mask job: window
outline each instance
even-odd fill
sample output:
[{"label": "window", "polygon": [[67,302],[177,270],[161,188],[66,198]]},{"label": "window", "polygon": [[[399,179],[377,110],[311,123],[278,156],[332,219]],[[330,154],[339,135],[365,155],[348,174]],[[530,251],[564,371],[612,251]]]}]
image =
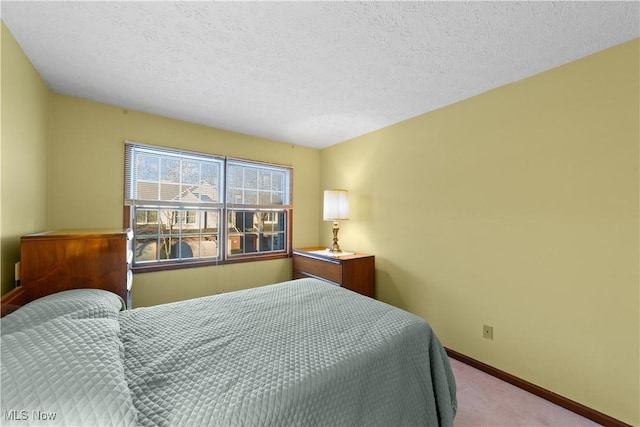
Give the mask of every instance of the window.
[{"label": "window", "polygon": [[134,269],[143,270],[240,261],[287,256],[290,247],[291,197],[291,168],[255,162],[131,143],[127,143],[125,159],[125,219],[134,232]]}]

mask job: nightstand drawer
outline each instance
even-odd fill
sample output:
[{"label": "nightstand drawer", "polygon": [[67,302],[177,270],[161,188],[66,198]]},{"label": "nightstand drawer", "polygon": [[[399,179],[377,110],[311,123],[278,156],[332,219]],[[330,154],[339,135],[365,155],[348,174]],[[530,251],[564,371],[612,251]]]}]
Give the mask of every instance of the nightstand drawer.
[{"label": "nightstand drawer", "polygon": [[303,272],[309,275],[324,278],[328,280],[339,284],[342,283],[342,266],[339,262],[334,263],[329,261],[305,257],[293,254],[293,270]]},{"label": "nightstand drawer", "polygon": [[309,247],[311,248],[294,249],[292,264],[293,268],[292,275],[293,279],[308,277],[314,277],[326,280],[345,288],[373,298],[375,297],[375,256],[358,253],[345,253],[328,256],[324,254],[324,248],[320,247]]}]

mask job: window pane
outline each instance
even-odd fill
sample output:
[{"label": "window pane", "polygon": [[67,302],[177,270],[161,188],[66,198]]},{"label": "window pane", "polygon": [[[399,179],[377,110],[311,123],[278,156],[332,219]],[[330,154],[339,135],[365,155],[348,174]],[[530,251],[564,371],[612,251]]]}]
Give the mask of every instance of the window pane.
[{"label": "window pane", "polygon": [[189,184],[199,184],[200,180],[200,163],[193,161],[182,161],[182,183]]},{"label": "window pane", "polygon": [[258,237],[259,237],[257,233],[245,233],[243,237],[243,253],[253,253],[259,251],[258,241]]},{"label": "window pane", "polygon": [[258,173],[259,185],[259,189],[271,190],[272,186],[271,179],[272,173],[273,172],[269,171],[260,170]]},{"label": "window pane", "polygon": [[217,233],[220,226],[219,221],[220,216],[218,211],[207,211],[205,212],[200,212],[201,217],[200,222],[201,228],[204,233]]},{"label": "window pane", "polygon": [[135,215],[136,221],[134,225],[134,230],[135,234],[140,236],[147,235],[157,235],[159,230],[157,218],[158,218],[158,211],[156,210],[142,209],[138,208]]},{"label": "window pane", "polygon": [[284,250],[284,232],[274,233],[265,234],[261,236],[260,247],[260,252],[266,252]]},{"label": "window pane", "polygon": [[156,261],[158,258],[158,249],[157,238],[137,238],[135,241],[135,262],[139,262]]},{"label": "window pane", "polygon": [[229,219],[230,227],[237,229],[239,231],[251,231],[254,227],[254,211],[231,211],[229,214]]},{"label": "window pane", "polygon": [[242,190],[240,189],[229,189],[228,192],[227,202],[233,204],[241,204],[242,202]]},{"label": "window pane", "polygon": [[254,190],[245,190],[244,195],[244,204],[247,204],[254,205],[258,204],[258,192]]},{"label": "window pane", "polygon": [[159,156],[144,154],[137,155],[136,170],[137,172],[136,179],[139,180],[159,181],[159,166],[160,158]]},{"label": "window pane", "polygon": [[209,203],[215,203],[219,202],[218,192],[216,187],[205,182],[204,182],[198,187],[193,189],[193,194],[196,199],[202,202]]},{"label": "window pane", "polygon": [[146,223],[146,218],[145,211],[143,210],[138,210],[136,214],[136,224],[145,223]]},{"label": "window pane", "polygon": [[163,260],[172,259],[172,247],[176,242],[176,238],[172,239],[170,235],[164,233],[159,239],[159,260]]},{"label": "window pane", "polygon": [[244,180],[243,184],[244,188],[251,189],[257,189],[258,187],[258,171],[254,169],[248,168],[244,168]]},{"label": "window pane", "polygon": [[201,167],[202,167],[201,174],[201,182],[216,187],[219,183],[219,171],[220,169],[218,163],[203,163]]},{"label": "window pane", "polygon": [[179,183],[180,171],[180,160],[173,158],[161,158],[161,180],[167,182]]},{"label": "window pane", "polygon": [[211,203],[211,202],[216,203],[220,202],[220,196],[221,192],[217,189],[220,181],[220,168],[218,164],[214,163],[203,163],[201,166],[201,172],[200,185],[198,190],[201,201]]},{"label": "window pane", "polygon": [[162,183],[160,187],[160,200],[167,201],[181,201],[180,194],[180,185],[176,184]]},{"label": "window pane", "polygon": [[157,200],[159,196],[159,183],[155,182],[150,182],[138,181],[136,188],[136,198],[140,200]]},{"label": "window pane", "polygon": [[188,236],[183,236],[179,241],[179,242],[174,248],[177,252],[175,258],[179,258],[181,259],[188,258],[199,257],[200,248],[199,247],[199,236],[192,237]]},{"label": "window pane", "polygon": [[270,205],[271,203],[271,193],[262,191],[263,192],[259,192],[259,204],[264,205]]},{"label": "window pane", "polygon": [[230,188],[243,188],[243,170],[241,167],[230,165],[228,169],[227,183]]},{"label": "window pane", "polygon": [[272,194],[272,205],[283,205],[284,203],[284,197],[283,193],[279,192],[277,192]]},{"label": "window pane", "polygon": [[201,250],[200,255],[202,257],[218,257],[218,245],[217,243],[218,239],[217,235],[203,235],[200,242],[201,246]]},{"label": "window pane", "polygon": [[193,211],[187,211],[186,220],[186,224],[193,228],[199,228],[199,226],[197,223],[197,212]]},{"label": "window pane", "polygon": [[230,233],[228,239],[228,253],[229,255],[240,254],[242,253],[241,244],[242,239],[242,235],[240,234],[234,233]]},{"label": "window pane", "polygon": [[275,191],[282,191],[284,190],[284,186],[285,178],[284,173],[280,172],[275,172],[273,173],[272,184],[273,182],[272,189]]},{"label": "window pane", "polygon": [[175,228],[177,217],[176,211],[169,209],[163,209],[159,211],[160,232],[163,234],[172,234],[172,232]]}]

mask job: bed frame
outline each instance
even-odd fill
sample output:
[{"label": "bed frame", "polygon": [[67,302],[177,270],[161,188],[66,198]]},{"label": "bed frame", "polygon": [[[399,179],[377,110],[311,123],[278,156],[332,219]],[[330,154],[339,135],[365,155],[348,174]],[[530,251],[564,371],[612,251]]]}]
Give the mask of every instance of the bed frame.
[{"label": "bed frame", "polygon": [[13,289],[6,294],[2,296],[0,303],[0,317],[3,317],[19,308],[29,302],[26,291],[25,291],[24,287],[20,286]]}]

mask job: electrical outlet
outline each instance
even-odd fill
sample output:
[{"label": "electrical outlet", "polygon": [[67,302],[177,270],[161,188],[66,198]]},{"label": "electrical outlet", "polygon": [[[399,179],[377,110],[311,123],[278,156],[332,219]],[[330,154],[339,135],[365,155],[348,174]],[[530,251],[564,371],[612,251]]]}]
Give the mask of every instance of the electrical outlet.
[{"label": "electrical outlet", "polygon": [[493,326],[483,325],[483,338],[490,339],[492,340],[493,338]]}]

